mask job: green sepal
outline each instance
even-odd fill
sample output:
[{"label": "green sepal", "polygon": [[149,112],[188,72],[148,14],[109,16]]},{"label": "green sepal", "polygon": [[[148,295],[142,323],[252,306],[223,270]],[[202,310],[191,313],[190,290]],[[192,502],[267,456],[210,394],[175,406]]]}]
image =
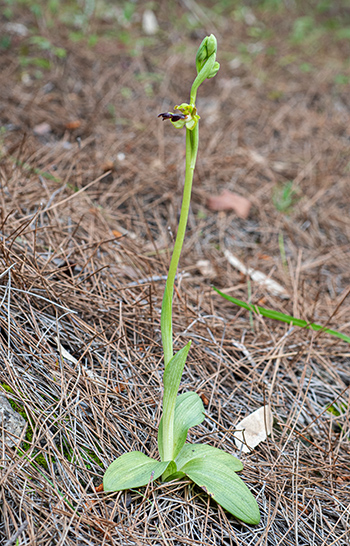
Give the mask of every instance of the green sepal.
[{"label": "green sepal", "polygon": [[181,119],[175,122],[171,121],[172,125],[176,128],[178,129],[182,129],[185,125],[186,123],[186,119]]},{"label": "green sepal", "polygon": [[197,113],[196,115],[192,117],[193,118],[186,122],[186,128],[192,131],[196,126],[197,125],[200,118],[200,117]]},{"label": "green sepal", "polygon": [[[216,450],[210,454],[207,448],[211,446],[186,444],[177,458],[176,462],[180,471],[185,473],[189,478],[199,486],[212,498],[225,509],[238,519],[246,523],[257,525],[260,521],[260,513],[256,500],[245,484],[236,473],[237,469],[237,465],[236,458],[224,452],[219,455],[220,450],[214,448],[210,448]],[[185,460],[189,461],[182,466],[179,465]]]},{"label": "green sepal", "polygon": [[126,489],[142,487],[147,485],[150,481],[158,478],[164,473],[168,466],[173,461],[160,462],[153,459],[138,451],[135,451],[124,454],[115,460],[107,469],[104,475],[103,482],[104,491],[120,491]]},{"label": "green sepal", "polygon": [[[189,428],[193,427],[201,423],[204,419],[204,407],[201,399],[196,392],[186,392],[176,397],[175,411],[174,415],[173,444],[174,447],[173,454],[174,459],[179,454],[186,441],[187,435]],[[161,451],[163,443],[163,416],[158,427],[158,448],[162,459],[163,454]]]},{"label": "green sepal", "polygon": [[178,128],[182,128],[185,126],[192,131],[196,126],[200,118],[201,117],[197,114],[197,110],[195,106],[187,103],[183,103],[180,105],[176,105],[174,109],[181,111],[186,117],[185,119],[181,119],[177,121],[171,121],[174,127]]},{"label": "green sepal", "polygon": [[243,470],[243,463],[236,457],[217,448],[203,444],[185,444],[178,455],[175,460],[178,470],[183,471],[183,467],[194,459],[202,458],[201,459],[219,460],[226,464],[233,472],[237,472]]}]

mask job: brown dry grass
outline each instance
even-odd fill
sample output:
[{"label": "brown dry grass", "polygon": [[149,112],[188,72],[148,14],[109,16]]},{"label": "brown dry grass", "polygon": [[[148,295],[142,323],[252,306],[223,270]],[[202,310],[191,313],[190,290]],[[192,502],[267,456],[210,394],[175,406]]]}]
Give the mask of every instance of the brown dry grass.
[{"label": "brown dry grass", "polygon": [[[156,437],[162,391],[162,356],[160,334],[160,305],[180,207],[183,170],[183,134],[157,119],[157,113],[187,99],[188,87],[193,75],[193,57],[200,37],[211,30],[205,17],[192,37],[170,27],[166,4],[161,4],[157,18],[168,32],[134,57],[123,46],[101,38],[94,50],[66,41],[65,27],[56,27],[57,38],[69,48],[68,59],[54,64],[41,81],[22,82],[16,47],[1,57],[1,122],[7,129],[1,145],[1,261],[0,312],[1,388],[30,423],[24,454],[6,447],[2,452],[0,536],[1,544],[46,545],[299,545],[350,545],[350,403],[349,346],[333,337],[254,318],[253,330],[247,313],[220,299],[210,288],[211,283],[240,299],[248,300],[249,282],[228,264],[223,251],[228,248],[246,264],[273,277],[289,291],[290,300],[281,300],[252,283],[252,301],[348,333],[350,322],[348,291],[350,278],[349,162],[349,96],[332,82],[343,53],[339,44],[324,43],[305,60],[314,62],[313,76],[297,71],[296,64],[282,65],[277,60],[295,52],[277,32],[272,43],[279,53],[273,63],[267,54],[256,55],[251,63],[233,69],[229,62],[241,41],[248,40],[244,24],[223,18],[215,22],[223,64],[218,78],[202,86],[197,104],[202,117],[200,150],[187,237],[182,257],[174,306],[175,346],[194,340],[181,386],[205,394],[209,401],[205,423],[189,432],[189,442],[206,442],[235,454],[234,431],[236,422],[268,401],[276,419],[272,436],[249,455],[243,455],[243,478],[257,498],[263,518],[259,526],[241,525],[187,481],[172,485],[153,483],[146,489],[107,496],[96,492],[105,468],[122,453],[135,449],[157,457]],[[225,188],[241,193],[254,203],[248,220],[238,220],[233,213],[211,213],[205,208],[206,197]],[[275,187],[292,179],[298,200],[288,214],[277,211],[273,203]],[[213,277],[207,280],[196,264],[206,258],[214,267]],[[48,121],[53,131],[40,137],[32,133],[36,125]],[[333,402],[344,407],[339,418],[326,410]],[[82,125],[76,129],[65,129],[65,124],[78,119]],[[278,237],[283,235],[286,263],[282,260]],[[176,6],[178,18],[186,13],[186,2]],[[190,55],[183,68],[182,45]],[[23,10],[20,20],[27,24],[31,17]],[[140,34],[139,27],[130,30],[135,40]],[[286,24],[276,16],[275,29]]]}]

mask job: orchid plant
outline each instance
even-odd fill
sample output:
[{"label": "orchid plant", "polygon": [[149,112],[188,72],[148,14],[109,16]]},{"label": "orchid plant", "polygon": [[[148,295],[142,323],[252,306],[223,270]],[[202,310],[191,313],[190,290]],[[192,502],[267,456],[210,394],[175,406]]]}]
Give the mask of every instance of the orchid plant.
[{"label": "orchid plant", "polygon": [[173,347],[172,320],[172,306],[175,278],[185,234],[189,210],[192,184],[198,149],[199,137],[199,116],[195,105],[198,87],[207,79],[215,76],[221,66],[216,60],[217,40],[213,34],[203,39],[196,56],[197,75],[192,85],[189,102],[175,107],[175,113],[167,112],[158,115],[164,120],[169,119],[176,128],[186,128],[186,170],[180,219],[164,293],[161,315],[161,331],[164,356],[164,377],[163,411],[158,430],[158,448],[161,461],[157,461],[138,451],[123,454],[108,467],[103,480],[104,491],[117,491],[145,486],[151,481],[161,477],[162,481],[171,481],[188,477],[199,486],[220,505],[237,518],[249,524],[258,524],[260,520],[259,508],[254,497],[237,473],[244,468],[241,461],[234,456],[208,445],[186,443],[188,430],[204,421],[204,409],[202,401],[196,392],[188,392],[178,395],[180,383],[191,342],[174,354]]}]

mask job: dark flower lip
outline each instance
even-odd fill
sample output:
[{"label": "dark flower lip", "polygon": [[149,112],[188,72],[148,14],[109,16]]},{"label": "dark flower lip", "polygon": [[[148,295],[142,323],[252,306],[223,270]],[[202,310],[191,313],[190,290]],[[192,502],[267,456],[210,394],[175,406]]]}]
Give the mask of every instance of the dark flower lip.
[{"label": "dark flower lip", "polygon": [[162,117],[162,121],[169,119],[173,122],[179,121],[181,119],[186,119],[186,117],[188,117],[181,113],[177,113],[165,112],[166,113],[161,113],[157,116],[160,117]]}]

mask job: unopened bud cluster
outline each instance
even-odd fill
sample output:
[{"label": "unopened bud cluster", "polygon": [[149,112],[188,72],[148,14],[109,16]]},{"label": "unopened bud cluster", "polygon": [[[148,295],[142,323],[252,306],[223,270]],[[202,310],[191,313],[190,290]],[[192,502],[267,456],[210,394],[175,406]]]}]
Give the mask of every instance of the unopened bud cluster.
[{"label": "unopened bud cluster", "polygon": [[[217,47],[217,41],[215,36],[212,34],[204,38],[197,52],[196,58],[196,62],[197,74],[199,74],[205,64],[213,54],[215,59],[216,55]],[[214,65],[207,77],[209,79],[215,76],[220,68],[220,64],[215,61]]]},{"label": "unopened bud cluster", "polygon": [[200,118],[195,105],[196,96],[198,88],[205,79],[213,78],[217,73],[221,65],[216,61],[217,43],[216,37],[212,34],[204,38],[196,54],[196,62],[197,76],[194,81],[191,90],[190,103],[183,103],[180,105],[175,107],[176,112],[167,112],[159,114],[158,117],[162,117],[163,120],[170,119],[173,125],[177,128],[183,128],[185,125],[187,129],[192,130],[196,127]]}]

